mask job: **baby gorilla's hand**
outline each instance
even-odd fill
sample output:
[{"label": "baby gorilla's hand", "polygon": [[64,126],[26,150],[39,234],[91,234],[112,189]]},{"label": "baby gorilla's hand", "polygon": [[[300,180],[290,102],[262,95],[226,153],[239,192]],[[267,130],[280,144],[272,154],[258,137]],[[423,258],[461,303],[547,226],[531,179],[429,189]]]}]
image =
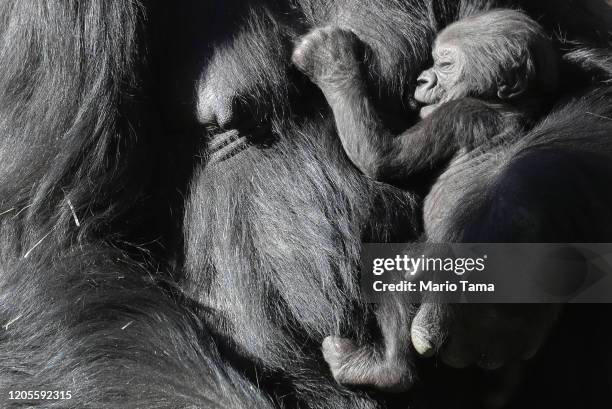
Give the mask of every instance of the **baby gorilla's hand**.
[{"label": "baby gorilla's hand", "polygon": [[356,53],[356,47],[360,41],[355,34],[350,31],[331,26],[315,29],[300,39],[293,52],[292,61],[295,65],[299,69],[324,91],[348,85],[359,76],[359,65]]},{"label": "baby gorilla's hand", "polygon": [[420,118],[423,119],[431,115],[440,105],[438,104],[431,104],[433,105],[428,105],[421,108],[419,114]]}]

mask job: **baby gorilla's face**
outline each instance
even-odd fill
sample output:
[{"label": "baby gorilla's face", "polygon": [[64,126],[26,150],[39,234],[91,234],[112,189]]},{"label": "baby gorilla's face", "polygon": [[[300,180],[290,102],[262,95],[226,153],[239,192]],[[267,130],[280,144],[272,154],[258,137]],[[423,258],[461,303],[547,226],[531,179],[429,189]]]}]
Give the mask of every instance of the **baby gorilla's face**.
[{"label": "baby gorilla's face", "polygon": [[507,101],[526,96],[550,94],[556,89],[558,77],[557,56],[549,39],[538,23],[519,11],[503,9],[498,9],[465,18],[448,26],[437,36],[432,52],[434,64],[420,75],[415,93],[415,99],[426,106],[421,111],[421,117],[427,116],[443,103],[466,96]]},{"label": "baby gorilla's face", "polygon": [[415,99],[420,103],[426,105],[421,111],[421,117],[427,116],[441,104],[445,102],[467,96],[470,90],[464,74],[470,71],[464,51],[460,45],[456,44],[448,44],[444,41],[438,39],[435,45],[432,53],[433,59],[433,66],[421,73],[417,80],[418,84],[415,93]]}]

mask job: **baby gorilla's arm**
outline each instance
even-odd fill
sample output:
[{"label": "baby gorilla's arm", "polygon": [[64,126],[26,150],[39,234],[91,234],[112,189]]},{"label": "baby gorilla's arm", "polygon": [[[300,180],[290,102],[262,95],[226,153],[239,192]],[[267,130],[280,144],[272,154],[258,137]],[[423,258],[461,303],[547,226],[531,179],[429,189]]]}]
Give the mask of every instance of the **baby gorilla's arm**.
[{"label": "baby gorilla's arm", "polygon": [[334,27],[317,28],[304,37],[294,50],[292,61],[301,70],[321,89],[333,111],[337,129],[344,148],[351,161],[366,175],[374,179],[400,184],[415,174],[433,169],[452,157],[460,148],[472,148],[500,132],[503,125],[503,119],[498,111],[482,101],[471,99],[463,99],[444,104],[422,121],[398,136],[392,135],[379,118],[367,93],[365,83],[361,74],[355,50],[360,40],[351,32]]},{"label": "baby gorilla's arm", "polygon": [[380,121],[367,94],[358,59],[356,55],[356,47],[360,41],[352,32],[333,27],[317,28],[302,38],[293,53],[293,62],[303,72],[320,88],[333,111],[337,129],[346,153],[354,164],[366,175],[374,179],[380,179],[381,173],[389,165],[389,159],[393,154],[393,137]]},{"label": "baby gorilla's arm", "polygon": [[380,168],[384,165],[391,136],[378,119],[367,96],[356,53],[356,47],[360,41],[352,32],[333,27],[322,27],[314,30],[302,38],[294,51],[292,58],[294,64],[312,80],[322,91],[334,113],[337,129],[346,152],[350,160],[365,174],[377,180]]}]

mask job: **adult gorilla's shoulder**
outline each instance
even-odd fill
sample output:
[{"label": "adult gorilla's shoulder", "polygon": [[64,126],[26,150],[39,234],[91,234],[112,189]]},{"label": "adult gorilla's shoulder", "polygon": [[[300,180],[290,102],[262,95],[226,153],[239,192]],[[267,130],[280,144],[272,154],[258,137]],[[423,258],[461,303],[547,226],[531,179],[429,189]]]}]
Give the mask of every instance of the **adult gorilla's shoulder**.
[{"label": "adult gorilla's shoulder", "polygon": [[[157,263],[134,246],[124,244],[147,231],[141,223],[152,220],[157,207],[137,204],[148,188],[155,157],[143,104],[141,81],[143,12],[136,2],[68,1],[58,3],[4,1],[0,6],[0,215],[0,407],[7,407],[160,407],[270,407],[268,401],[254,386],[223,361],[207,329],[203,327],[196,313],[170,285],[160,285],[170,277],[155,273]],[[36,398],[27,391],[46,393],[46,398]]]},{"label": "adult gorilla's shoulder", "polygon": [[[178,295],[161,287],[144,266],[136,264],[122,253],[102,245],[89,245],[64,251],[59,259],[52,261],[57,255],[54,248],[38,249],[37,258],[4,263],[0,283],[0,318],[3,323],[0,345],[0,392],[6,407],[11,407],[8,401],[11,391],[62,391],[71,395],[61,407],[90,408],[144,407],[151,408],[188,407],[226,408],[272,407],[267,398],[222,359],[208,331],[197,318],[197,309],[189,309]],[[48,407],[53,400],[36,400],[24,397],[13,402],[16,407],[26,402],[37,407]]]}]

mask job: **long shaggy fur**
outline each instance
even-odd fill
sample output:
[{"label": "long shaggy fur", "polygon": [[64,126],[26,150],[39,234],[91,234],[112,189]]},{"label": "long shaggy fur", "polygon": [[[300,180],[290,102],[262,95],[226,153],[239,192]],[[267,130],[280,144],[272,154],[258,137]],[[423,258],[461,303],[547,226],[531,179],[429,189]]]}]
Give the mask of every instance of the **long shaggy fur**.
[{"label": "long shaggy fur", "polygon": [[[136,263],[126,252],[117,249],[131,232],[117,226],[128,217],[136,225],[135,203],[145,188],[149,170],[141,159],[150,149],[139,112],[143,108],[134,97],[142,90],[138,74],[143,58],[140,40],[144,11],[138,2],[68,1],[57,3],[18,0],[2,2],[0,8],[0,195],[0,399],[2,407],[50,407],[95,408],[139,407],[156,408],[181,407],[229,408],[270,407],[269,400],[232,368],[225,364],[209,334],[196,313],[163,278],[151,264]],[[8,400],[10,391],[72,391],[71,400]]]},{"label": "long shaggy fur", "polygon": [[[286,383],[298,375],[296,388],[302,393],[313,394],[319,398],[308,398],[316,408],[319,400],[332,400],[334,386],[320,377],[319,343],[325,335],[343,330],[355,330],[365,324],[365,306],[361,305],[358,277],[353,273],[358,269],[360,240],[389,241],[392,231],[408,240],[416,238],[417,219],[409,212],[402,214],[415,206],[415,200],[405,193],[365,179],[350,168],[337,143],[328,136],[332,133],[329,123],[299,127],[279,123],[276,132],[283,134],[281,139],[269,147],[253,147],[221,163],[212,163],[196,173],[186,213],[187,292],[202,303],[222,312],[225,323],[216,329],[231,337],[240,352],[259,363],[269,372],[283,371]],[[340,400],[332,406],[344,407]],[[375,236],[376,232],[383,232],[383,236]]]},{"label": "long shaggy fur", "polygon": [[[52,3],[42,0],[7,0],[0,3],[0,397],[4,407],[145,408],[189,407],[216,408],[372,408],[385,406],[384,399],[334,384],[319,353],[322,337],[339,332],[365,341],[377,335],[370,327],[371,310],[361,301],[357,273],[361,241],[415,240],[420,230],[418,196],[367,180],[352,168],[343,154],[321,96],[288,63],[293,39],[315,25],[335,23],[355,30],[368,46],[364,53],[369,81],[381,108],[400,130],[415,118],[409,85],[429,57],[428,45],[437,30],[461,16],[516,2],[487,0],[265,1],[242,7],[248,11],[235,17],[227,36],[212,42],[197,91],[201,101],[198,114],[249,135],[254,146],[221,163],[207,163],[205,148],[193,176],[185,213],[185,279],[157,269],[174,261],[162,259],[179,248],[158,254],[155,246],[133,244],[159,235],[160,205],[143,200],[158,189],[154,175],[173,141],[157,133],[157,103],[148,82],[146,41],[157,38],[148,31],[147,4],[134,1],[73,0]],[[530,140],[550,144],[571,136],[578,144],[595,132],[609,135],[607,95],[595,93],[565,107],[541,125]],[[602,87],[609,79],[605,34],[577,36],[563,1],[559,13],[575,53],[565,57],[570,69],[584,74],[584,83]],[[490,186],[493,198],[503,197],[507,180],[532,153],[532,144],[518,149]],[[4,401],[10,390],[71,390],[71,401]],[[425,383],[427,394],[417,400],[426,407],[447,398],[439,392],[439,375]],[[589,174],[604,178],[610,175],[601,160],[588,166]],[[394,407],[406,407],[406,396],[398,398]],[[604,188],[593,183],[582,193]],[[254,137],[263,130],[265,142]]]},{"label": "long shaggy fur", "polygon": [[[234,111],[234,120],[218,123],[250,136],[254,130],[241,126],[254,123],[249,116],[259,106],[279,105],[267,122],[273,123],[265,144],[253,137],[254,146],[221,163],[203,163],[194,176],[186,212],[186,289],[190,296],[221,312],[222,320],[214,326],[224,340],[230,340],[231,351],[255,363],[261,369],[260,376],[275,385],[290,385],[300,406],[316,408],[373,405],[330,383],[321,367],[320,344],[325,336],[333,334],[351,335],[363,341],[368,339],[370,310],[361,305],[357,284],[359,241],[401,240],[414,235],[419,226],[408,222],[420,213],[410,204],[416,200],[395,189],[375,184],[354,172],[346,162],[333,129],[329,127],[330,113],[317,95],[305,83],[289,93],[279,74],[287,72],[287,81],[296,81],[289,63],[288,47],[277,47],[271,37],[289,40],[309,27],[334,24],[354,31],[365,43],[364,67],[380,109],[407,122],[415,119],[409,98],[415,73],[428,62],[429,44],[438,29],[457,19],[495,7],[519,5],[513,1],[460,1],[453,5],[439,1],[403,1],[333,2],[304,0],[296,2],[293,11],[302,24],[285,31],[281,26],[266,27],[257,21],[270,19],[253,12],[244,26],[250,35],[239,35],[213,53],[200,83],[200,100],[210,110],[232,115],[227,98],[218,104],[209,98],[216,88],[206,85],[223,77],[225,97],[229,87],[237,90],[236,104],[240,104],[250,88],[265,99],[261,104]],[[463,170],[473,176],[481,171],[487,183],[464,186],[464,197],[456,205],[455,226],[450,229],[455,240],[468,240],[468,231],[481,238],[486,228],[492,234],[499,228],[510,237],[531,226],[496,226],[500,216],[511,222],[517,209],[511,205],[491,219],[478,217],[495,211],[495,203],[508,203],[510,190],[500,196],[497,188],[513,181],[509,173],[520,160],[519,150],[528,150],[530,145],[517,148],[482,166]],[[610,132],[610,125],[570,125],[588,109],[608,109],[600,103],[587,96],[582,102],[560,110],[567,117],[543,122],[538,132],[552,135],[548,141],[560,141],[568,132],[559,132],[560,124],[566,124],[578,140],[585,140],[596,127],[603,126],[604,132]],[[233,61],[242,56],[239,71],[259,73],[249,88],[242,75],[224,74],[232,65],[220,71],[224,61]],[[587,75],[576,89],[600,82]],[[602,76],[601,64],[594,58],[591,73]],[[572,56],[565,58],[570,72],[577,64]],[[555,221],[542,218],[552,230]],[[583,65],[577,68],[584,73],[590,69]],[[523,180],[527,184],[532,175],[526,174]]]}]

